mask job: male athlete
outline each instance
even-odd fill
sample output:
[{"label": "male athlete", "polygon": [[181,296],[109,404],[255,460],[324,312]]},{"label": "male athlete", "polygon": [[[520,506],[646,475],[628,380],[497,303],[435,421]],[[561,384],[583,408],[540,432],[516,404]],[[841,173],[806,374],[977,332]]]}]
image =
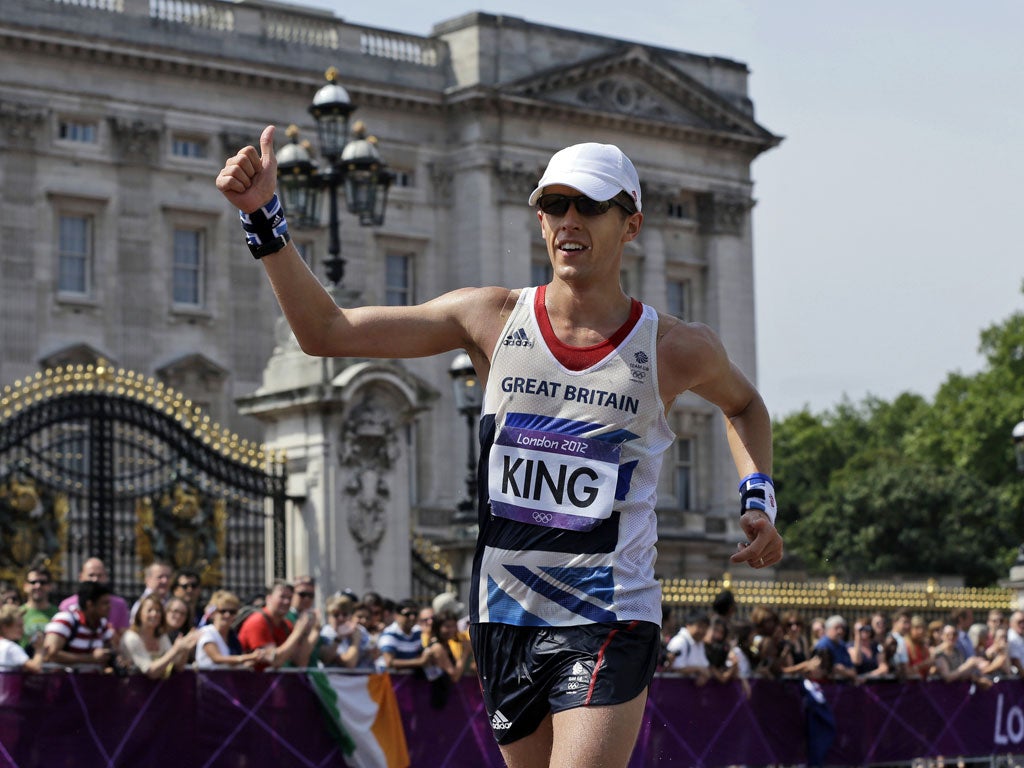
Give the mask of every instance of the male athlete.
[{"label": "male athlete", "polygon": [[528,202],[535,207],[554,272],[549,285],[517,290],[495,287],[458,289],[418,306],[339,308],[307,267],[290,241],[275,191],[274,127],[261,135],[259,152],[250,145],[227,161],[216,186],[240,212],[250,250],[261,259],[296,339],[307,354],[336,357],[416,357],[466,349],[486,389],[482,410],[479,527],[470,602],[473,644],[493,733],[509,767],[626,766],[637,737],[659,649],[660,589],[654,578],[656,485],[663,452],[674,440],[665,415],[677,396],[689,389],[721,408],[740,483],[740,523],[748,539],[730,559],[761,569],[782,559],[783,543],[774,526],[776,507],[771,478],[771,431],[769,415],[757,391],[728,358],[719,339],[709,328],[663,315],[623,294],[619,279],[623,246],[638,236],[643,222],[639,182],[633,164],[613,145],[581,144],[556,152]]}]

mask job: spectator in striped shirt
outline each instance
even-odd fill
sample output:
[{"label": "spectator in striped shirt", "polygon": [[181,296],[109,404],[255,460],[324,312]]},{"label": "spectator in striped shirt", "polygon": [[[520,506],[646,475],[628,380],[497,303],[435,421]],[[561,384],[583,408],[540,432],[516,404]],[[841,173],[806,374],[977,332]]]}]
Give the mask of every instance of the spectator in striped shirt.
[{"label": "spectator in striped shirt", "polygon": [[394,622],[384,629],[380,636],[378,643],[380,654],[379,664],[382,669],[421,669],[426,663],[428,655],[422,644],[421,630],[416,624],[419,612],[419,606],[415,601],[405,600],[400,605]]},{"label": "spectator in striped shirt", "polygon": [[84,581],[79,584],[77,592],[78,604],[66,611],[59,611],[46,627],[43,649],[44,662],[65,665],[79,665],[86,664],[112,667],[116,649],[112,645],[114,634],[108,620],[111,604],[111,588],[109,584],[97,581]]}]

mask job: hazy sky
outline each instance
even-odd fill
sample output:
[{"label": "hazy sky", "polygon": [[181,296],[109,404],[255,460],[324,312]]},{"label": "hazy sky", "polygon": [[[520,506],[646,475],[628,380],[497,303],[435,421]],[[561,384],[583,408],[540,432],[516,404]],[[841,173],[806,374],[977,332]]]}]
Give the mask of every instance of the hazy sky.
[{"label": "hazy sky", "polygon": [[1024,308],[1024,256],[1018,228],[1024,212],[1019,184],[1024,175],[1024,4],[1015,0],[686,0],[551,2],[547,0],[451,0],[349,3],[338,0],[307,0],[299,4],[329,9],[345,21],[426,35],[434,24],[475,10],[513,15],[535,22],[741,61],[751,69],[750,89],[759,123],[786,140],[753,163],[756,205],[753,216],[760,388],[773,414],[780,417],[808,404],[816,412],[871,394],[888,399],[906,390],[931,398],[949,371],[976,372],[982,362],[977,353],[978,331]]}]

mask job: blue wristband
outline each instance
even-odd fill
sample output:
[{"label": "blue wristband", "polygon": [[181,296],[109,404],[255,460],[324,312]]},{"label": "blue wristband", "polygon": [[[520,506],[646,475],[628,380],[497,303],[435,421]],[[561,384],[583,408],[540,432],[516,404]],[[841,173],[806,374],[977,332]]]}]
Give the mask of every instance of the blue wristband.
[{"label": "blue wristband", "polygon": [[239,212],[241,224],[246,236],[246,242],[254,258],[258,259],[281,250],[290,240],[284,212],[276,193],[267,203],[251,213]]},{"label": "blue wristband", "polygon": [[750,510],[759,510],[765,512],[774,526],[777,515],[777,502],[773,480],[769,475],[762,473],[752,473],[741,480],[738,489],[741,495],[740,515]]}]

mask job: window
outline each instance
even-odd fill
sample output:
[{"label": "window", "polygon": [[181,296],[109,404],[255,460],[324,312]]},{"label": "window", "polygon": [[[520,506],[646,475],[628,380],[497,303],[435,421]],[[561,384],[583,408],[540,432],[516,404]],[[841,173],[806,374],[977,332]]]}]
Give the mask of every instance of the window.
[{"label": "window", "polygon": [[531,261],[530,284],[534,286],[546,285],[553,279],[553,269],[549,260],[542,261],[535,260]]},{"label": "window", "polygon": [[81,215],[67,215],[63,214],[59,216],[58,229],[58,289],[60,293],[86,296],[91,293],[92,285],[93,239],[93,224],[91,216]]},{"label": "window", "polygon": [[669,201],[667,213],[669,218],[684,220],[688,220],[692,218],[689,202],[683,201]]},{"label": "window", "polygon": [[98,139],[97,126],[95,122],[69,119],[59,121],[58,132],[58,138],[64,141],[93,144],[97,143]]},{"label": "window", "polygon": [[173,303],[177,305],[197,307],[202,306],[203,286],[202,282],[203,262],[203,234],[200,230],[184,229],[175,229],[173,240]]},{"label": "window", "polygon": [[667,296],[668,312],[678,318],[686,320],[691,312],[690,281],[685,279],[681,280],[675,280],[671,279],[667,281]]},{"label": "window", "polygon": [[682,510],[689,510],[693,508],[694,495],[693,490],[694,469],[693,464],[693,440],[689,438],[678,438],[675,443],[675,493],[678,506]]},{"label": "window", "polygon": [[203,159],[207,157],[207,143],[203,139],[183,137],[178,136],[173,138],[172,145],[172,153],[175,157],[199,159]]},{"label": "window", "polygon": [[405,306],[414,304],[412,276],[413,266],[411,254],[389,253],[386,255],[385,294],[384,304],[390,306]]},{"label": "window", "polygon": [[396,188],[410,188],[415,186],[415,176],[413,170],[392,168],[391,171],[395,174],[392,186]]},{"label": "window", "polygon": [[667,217],[681,222],[692,222],[694,215],[694,197],[692,193],[683,191],[668,201],[666,211]]}]

